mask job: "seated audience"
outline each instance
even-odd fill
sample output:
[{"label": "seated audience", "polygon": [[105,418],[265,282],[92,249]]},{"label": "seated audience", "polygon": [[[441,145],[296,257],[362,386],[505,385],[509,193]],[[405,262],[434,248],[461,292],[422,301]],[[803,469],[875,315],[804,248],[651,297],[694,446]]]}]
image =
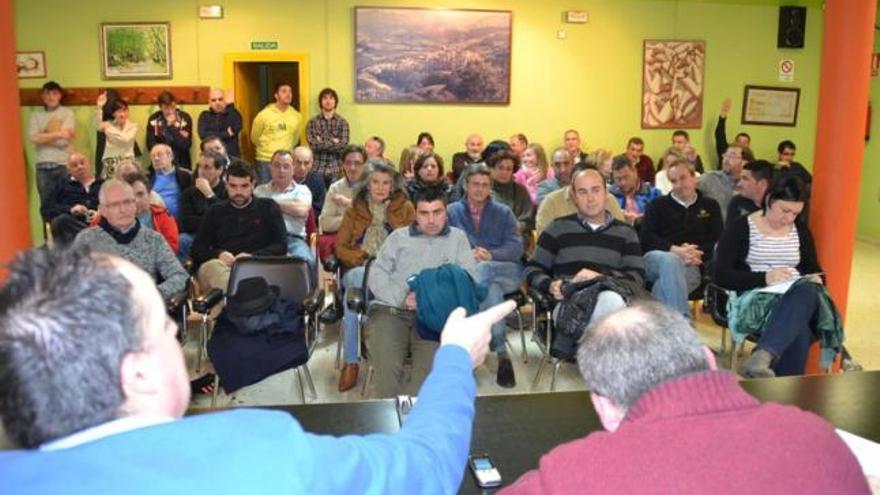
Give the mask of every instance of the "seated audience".
[{"label": "seated audience", "polygon": [[514,180],[528,191],[533,207],[537,207],[537,192],[539,184],[549,178],[553,178],[553,169],[549,168],[546,153],[541,145],[537,143],[530,143],[521,154],[521,167],[514,175]]},{"label": "seated audience", "polygon": [[680,129],[673,132],[672,137],[672,147],[673,147],[680,151],[685,158],[694,165],[695,171],[700,174],[704,173],[704,168],[701,157],[696,152],[694,148],[690,144],[688,132]]},{"label": "seated audience", "polygon": [[423,131],[417,136],[416,146],[421,149],[423,153],[433,152],[435,144],[433,136],[428,132]]},{"label": "seated audience", "polygon": [[381,137],[377,136],[372,136],[366,139],[364,146],[364,149],[366,153],[367,159],[378,158],[384,158],[385,145],[385,141]]},{"label": "seated audience", "polygon": [[[375,370],[375,396],[382,398],[394,397],[399,394],[415,394],[428,372],[438,345],[436,341],[422,338],[417,328],[416,305],[416,293],[409,289],[408,279],[425,269],[449,263],[464,269],[472,278],[476,278],[476,265],[466,234],[457,228],[448,225],[444,194],[436,189],[427,189],[414,199],[417,220],[412,225],[394,230],[382,244],[371,267],[368,287],[373,297],[367,313],[367,322],[364,330],[371,364]],[[411,370],[409,383],[404,378],[404,360],[411,356]]]},{"label": "seated audience", "polygon": [[797,177],[803,182],[806,187],[807,193],[804,210],[800,216],[800,221],[807,223],[809,216],[811,191],[812,183],[812,176],[808,170],[800,163],[794,160],[796,152],[796,146],[791,140],[784,140],[777,146],[778,156],[775,174],[781,178],[788,176],[793,176]]},{"label": "seated audience", "polygon": [[211,206],[227,199],[226,184],[223,177],[228,161],[227,157],[219,152],[207,150],[202,152],[198,160],[194,185],[185,190],[181,197],[180,248],[179,257],[184,260],[189,257],[193,240],[202,220]]},{"label": "seated audience", "polygon": [[[340,285],[346,290],[363,286],[364,266],[368,259],[375,256],[390,233],[396,229],[408,226],[415,220],[415,211],[408,199],[402,177],[382,159],[375,159],[370,161],[366,179],[360,183],[350,208],[346,209],[339,229],[335,251],[344,272]],[[358,327],[357,314],[344,306],[343,326],[343,357],[344,365],[340,376],[339,391],[347,391],[357,384],[359,368]]]},{"label": "seated audience", "polygon": [[321,90],[318,96],[320,113],[311,118],[307,124],[307,139],[310,149],[314,152],[315,166],[315,172],[323,178],[326,188],[339,177],[342,153],[348,145],[350,132],[347,120],[337,113],[338,102],[338,96],[335,90],[329,87]]},{"label": "seated audience", "polygon": [[732,223],[740,217],[754,212],[760,209],[765,195],[774,179],[774,166],[765,160],[755,160],[744,165],[736,187],[737,192],[731,199],[726,216],[726,220],[728,224]]},{"label": "seated audience", "polygon": [[647,281],[653,284],[652,291],[656,298],[684,315],[689,317],[688,295],[700,286],[707,262],[712,259],[715,245],[722,233],[723,225],[719,204],[714,200],[703,196],[696,188],[696,173],[691,162],[680,160],[665,168],[674,187],[669,195],[659,197],[648,205],[640,230]]},{"label": "seated audience", "polygon": [[239,163],[249,166],[251,166],[245,162],[238,156],[229,154],[225,145],[221,138],[213,135],[209,135],[202,139],[200,143],[200,152],[211,151],[219,153],[225,157],[228,165]]},{"label": "seated audience", "polygon": [[541,458],[537,466],[499,494],[583,493],[643,494],[648,493],[736,494],[751,493],[793,493],[811,495],[835,493],[866,494],[870,491],[856,459],[831,426],[815,415],[790,406],[760,402],[743,390],[732,373],[718,370],[713,354],[702,343],[692,326],[678,312],[656,303],[644,301],[607,316],[586,329],[576,360],[590,394],[591,402],[604,429],[557,447]]},{"label": "seated audience", "polygon": [[531,231],[534,227],[534,209],[528,191],[521,185],[514,181],[514,174],[519,167],[519,157],[513,152],[509,150],[504,150],[495,153],[489,158],[487,164],[492,170],[492,196],[494,200],[509,207],[513,212],[517,220],[520,232],[525,236],[529,236]]},{"label": "seated audience", "polygon": [[235,107],[234,103],[226,101],[224,89],[212,88],[209,94],[209,108],[201,112],[198,119],[198,133],[201,140],[201,151],[205,150],[204,143],[207,138],[212,136],[218,139],[231,156],[240,157],[241,153],[239,143],[239,136],[242,129],[242,117],[240,113]]},{"label": "seated audience", "polygon": [[730,146],[736,146],[742,149],[750,148],[751,142],[749,134],[742,132],[738,133],[732,143],[727,140],[726,127],[726,120],[732,105],[731,98],[727,98],[722,102],[716,127],[714,133],[716,150],[719,164],[723,164],[723,156]]},{"label": "seated audience", "polygon": [[584,163],[591,164],[597,168],[605,180],[606,185],[610,187],[614,183],[613,172],[613,154],[611,150],[607,149],[598,149],[591,153],[590,153]]},{"label": "seated audience", "polygon": [[542,204],[544,200],[549,194],[566,186],[570,183],[571,174],[574,167],[574,162],[570,154],[567,149],[563,147],[559,147],[552,153],[550,166],[551,164],[554,175],[539,183],[536,192],[536,196],[538,207]]},{"label": "seated audience", "polygon": [[717,201],[722,209],[722,215],[726,215],[730,202],[734,194],[736,185],[742,171],[744,164],[753,161],[754,157],[749,149],[731,145],[723,156],[722,166],[721,170],[712,170],[699,177],[697,185],[704,195]]},{"label": "seated audience", "polygon": [[[577,212],[553,220],[539,236],[535,251],[525,268],[525,279],[529,286],[548,295],[555,301],[563,301],[563,282],[576,283],[602,277],[609,277],[631,289],[640,288],[644,282],[644,265],[638,237],[633,227],[614,218],[605,208],[607,193],[604,179],[596,169],[583,167],[573,174],[570,192]],[[616,291],[604,290],[598,293],[591,321],[625,304],[625,299]]]},{"label": "seated audience", "polygon": [[[100,220],[97,226],[91,227],[80,232],[74,242],[74,246],[87,246],[94,251],[111,254],[122,258],[136,265],[156,279],[158,291],[164,299],[179,292],[185,288],[188,277],[166,241],[159,233],[142,225],[137,216],[137,201],[133,189],[128,183],[109,178],[102,186],[99,193],[99,206]],[[94,293],[82,293],[77,295],[85,300],[96,297]]]},{"label": "seated audience", "polygon": [[[91,494],[110,491],[121,493],[197,493],[208,488],[216,494],[281,492],[310,493],[452,493],[460,488],[469,451],[476,389],[472,368],[482,363],[488,350],[489,326],[512,310],[511,302],[465,319],[463,310],[453,312],[445,326],[431,372],[399,433],[336,437],[306,433],[288,412],[250,409],[236,409],[185,417],[190,396],[183,353],[175,338],[175,328],[147,274],[123,260],[105,255],[74,251],[35,250],[19,255],[0,294],[0,362],[5,363],[0,379],[0,416],[5,430],[22,450],[0,451],[0,480],[19,494]],[[192,468],[208,466],[208,476],[192,476]],[[326,467],[337,466],[330,476]]]},{"label": "seated audience", "polygon": [[470,134],[465,141],[465,151],[455,153],[452,158],[452,182],[457,184],[463,171],[467,169],[471,164],[476,163],[482,160],[481,154],[484,148],[484,142],[482,137],[478,134]]},{"label": "seated audience", "polygon": [[326,188],[322,176],[313,170],[313,156],[311,151],[308,147],[302,146],[297,146],[292,153],[294,166],[293,177],[297,184],[305,185],[310,190],[312,197],[312,208],[315,218],[319,217],[325,201],[326,193]]},{"label": "seated audience", "polygon": [[177,166],[174,162],[174,155],[171,147],[161,143],[153,146],[150,150],[150,158],[152,163],[148,169],[149,177],[154,189],[162,198],[165,206],[174,218],[180,218],[181,210],[180,205],[182,193],[193,184],[192,173],[188,170]]},{"label": "seated audience", "polygon": [[198,281],[202,289],[218,288],[225,292],[232,266],[236,258],[252,255],[268,255],[281,256],[287,253],[287,231],[280,207],[274,200],[254,197],[253,192],[256,179],[254,170],[241,164],[229,165],[226,176],[227,199],[210,206],[199,227],[192,245],[191,257],[198,270]]},{"label": "seated audience", "polygon": [[415,172],[414,170],[415,164],[418,159],[423,153],[422,149],[416,146],[410,146],[403,149],[398,164],[398,171],[407,183],[408,183],[415,179]]},{"label": "seated audience", "polygon": [[[735,338],[740,341],[748,334],[758,334],[756,351],[743,363],[740,373],[748,377],[767,377],[802,374],[805,370],[808,350],[813,341],[819,340],[823,350],[822,364],[829,367],[836,352],[840,350],[843,336],[839,316],[823,284],[813,239],[807,225],[794,221],[804,208],[806,192],[802,182],[794,176],[775,181],[763,200],[762,209],[732,222],[725,231],[718,245],[715,264],[715,282],[722,287],[737,292],[728,306],[730,329]],[[765,292],[761,288],[794,281],[782,294]]]},{"label": "seated audience", "polygon": [[312,198],[311,191],[305,186],[294,181],[294,157],[289,151],[279,150],[274,153],[270,162],[270,182],[257,186],[254,190],[254,196],[274,200],[280,208],[286,228],[286,237],[287,255],[306,260],[314,270],[316,263],[307,238],[306,225],[311,208]]},{"label": "seated audience", "polygon": [[[666,149],[658,161],[657,165],[657,169],[655,173],[655,179],[654,186],[664,195],[668,194],[672,189],[672,185],[667,174],[667,168],[673,163],[681,159],[686,159],[684,153],[677,148],[673,146]],[[699,177],[701,173],[697,172],[697,177]]]},{"label": "seated audience", "polygon": [[[464,231],[468,238],[476,265],[476,282],[488,289],[488,295],[481,307],[488,307],[500,303],[505,295],[518,290],[522,279],[522,267],[520,263],[523,253],[523,240],[515,217],[509,207],[491,199],[491,171],[485,164],[479,163],[470,166],[466,172],[465,187],[466,197],[447,206],[449,224]],[[496,381],[500,386],[510,388],[516,385],[513,367],[506,348],[506,323],[500,322],[493,326],[492,350],[497,353],[499,361]]]},{"label": "seated audience", "polygon": [[508,141],[511,150],[521,159],[526,148],[529,144],[528,138],[522,133],[516,133],[518,134],[511,135]]},{"label": "seated audience", "polygon": [[639,178],[643,181],[653,184],[655,180],[655,171],[653,162],[649,156],[644,153],[644,141],[639,137],[631,137],[627,143],[626,151],[622,154],[615,156],[613,160],[614,164],[623,163],[630,163],[636,171]]},{"label": "seated audience", "polygon": [[81,153],[74,151],[69,155],[67,163],[68,176],[58,181],[46,191],[44,200],[41,206],[41,213],[43,218],[49,221],[54,243],[61,247],[69,245],[80,231],[86,228],[96,214],[99,202],[99,191],[103,181],[94,177],[91,171],[88,159]]},{"label": "seated audience", "polygon": [[444,201],[448,201],[452,188],[445,176],[442,157],[430,151],[421,153],[414,165],[414,178],[407,183],[407,192],[410,198],[414,198],[427,189],[438,189],[444,196]]},{"label": "seated audience", "polygon": [[[98,96],[95,117],[95,123],[98,133],[102,135],[104,146],[100,153],[101,159],[96,161],[96,169],[100,178],[104,179],[114,177],[115,171],[118,164],[123,162],[134,161],[137,153],[136,137],[138,130],[138,125],[129,119],[129,111],[127,103],[120,98],[115,98],[109,103],[107,93],[103,92]],[[105,104],[109,105],[108,111],[112,116],[112,120],[104,120]]]},{"label": "seated audience", "polygon": [[620,207],[623,211],[626,222],[632,225],[637,225],[646,211],[649,203],[662,195],[659,190],[641,179],[632,164],[626,161],[619,161],[613,164],[613,171],[614,185],[609,189],[617,200]]},{"label": "seated audience", "polygon": [[573,164],[574,165],[585,162],[587,158],[587,153],[581,149],[581,139],[577,130],[569,129],[564,132],[563,141],[564,147],[568,152]]},{"label": "seated audience", "polygon": [[151,204],[151,189],[149,180],[142,172],[126,173],[122,179],[131,186],[136,200],[136,215],[142,227],[154,230],[164,238],[176,256],[179,252],[179,230],[175,220],[164,206]]},{"label": "seated audience", "polygon": [[[558,218],[576,213],[577,208],[572,196],[570,184],[572,175],[571,160],[564,149],[560,148],[553,153],[554,166],[557,172],[554,178],[543,182],[542,185],[553,180],[562,186],[549,193],[537,209],[536,220],[536,231],[538,235],[552,222]],[[625,221],[624,215],[614,195],[607,191],[606,195],[605,208],[616,220]],[[596,169],[586,163],[582,163],[577,166],[577,170],[588,168]],[[590,156],[586,161],[590,162]]]},{"label": "seated audience", "polygon": [[322,209],[319,219],[319,224],[324,235],[333,234],[339,230],[345,211],[351,206],[355,191],[363,177],[365,163],[367,159],[364,148],[358,145],[348,145],[342,153],[342,168],[343,176],[331,184],[326,196],[327,201]]},{"label": "seated audience", "polygon": [[187,170],[191,169],[190,149],[192,144],[193,125],[191,116],[186,112],[179,109],[174,95],[167,90],[159,94],[157,101],[160,110],[150,115],[148,119],[148,125],[146,131],[146,148],[151,151],[156,144],[164,144],[169,146],[176,160],[177,165]]}]

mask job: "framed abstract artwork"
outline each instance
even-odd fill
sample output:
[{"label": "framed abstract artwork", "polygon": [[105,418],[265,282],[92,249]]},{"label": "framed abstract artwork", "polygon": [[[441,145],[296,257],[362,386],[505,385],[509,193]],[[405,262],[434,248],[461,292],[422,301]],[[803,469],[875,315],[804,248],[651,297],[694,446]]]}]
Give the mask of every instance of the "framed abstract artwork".
[{"label": "framed abstract artwork", "polygon": [[506,104],[510,101],[511,48],[512,13],[508,11],[405,8],[356,7],[355,12],[355,101],[369,103],[396,103],[400,102]]},{"label": "framed abstract artwork", "polygon": [[643,52],[643,81],[641,127],[645,129],[689,128],[702,128],[702,119],[705,57],[706,51],[704,41],[690,40],[645,40]]},{"label": "framed abstract artwork", "polygon": [[170,22],[141,22],[136,23],[101,23],[101,48],[102,74],[104,79],[168,79],[172,77]]}]

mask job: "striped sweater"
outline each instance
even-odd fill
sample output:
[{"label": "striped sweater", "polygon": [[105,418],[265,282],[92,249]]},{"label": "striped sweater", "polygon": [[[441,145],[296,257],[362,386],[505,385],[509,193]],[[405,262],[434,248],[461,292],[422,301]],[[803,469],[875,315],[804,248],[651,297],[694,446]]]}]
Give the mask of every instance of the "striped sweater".
[{"label": "striped sweater", "polygon": [[644,282],[644,266],[639,239],[634,229],[627,224],[608,216],[607,223],[595,231],[583,223],[576,213],[555,220],[540,234],[534,254],[527,264],[524,275],[528,285],[547,293],[552,280],[573,277],[580,269],[587,268],[606,275],[630,281],[636,285],[642,286]]}]

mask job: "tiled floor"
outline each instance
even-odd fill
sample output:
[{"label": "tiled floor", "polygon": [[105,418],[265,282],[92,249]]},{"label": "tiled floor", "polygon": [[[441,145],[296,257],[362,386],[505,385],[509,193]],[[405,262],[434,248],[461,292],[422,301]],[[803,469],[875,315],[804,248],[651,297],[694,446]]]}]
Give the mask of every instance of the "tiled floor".
[{"label": "tiled floor", "polygon": [[[880,293],[874,289],[874,282],[880,279],[880,244],[859,241],[856,246],[846,319],[847,347],[855,358],[867,369],[880,369],[880,341],[877,337],[877,310],[880,306]],[[340,402],[361,400],[360,393],[366,371],[362,366],[359,387],[344,393],[337,392],[338,372],[335,368],[336,348],[338,328],[334,325],[324,329],[318,348],[309,363],[317,392],[317,399],[307,395],[307,402]],[[297,403],[301,402],[299,385],[293,370],[280,373],[248,387],[243,388],[228,396],[222,393],[218,395],[217,406],[252,406]],[[496,359],[492,356],[476,372],[479,395],[506,393],[527,393],[531,391],[531,383],[537,371],[540,355],[539,349],[531,340],[531,332],[526,333],[528,363],[523,363],[518,332],[512,331],[508,336],[512,346],[517,383],[514,389],[504,389],[495,384]],[[720,328],[712,323],[707,314],[697,317],[696,327],[703,341],[711,347],[717,348],[720,341]],[[584,388],[574,365],[565,364],[560,367],[556,383],[556,390],[571,390]],[[548,365],[536,390],[549,390],[551,369]],[[193,399],[193,407],[209,407],[210,397],[200,396]]]}]

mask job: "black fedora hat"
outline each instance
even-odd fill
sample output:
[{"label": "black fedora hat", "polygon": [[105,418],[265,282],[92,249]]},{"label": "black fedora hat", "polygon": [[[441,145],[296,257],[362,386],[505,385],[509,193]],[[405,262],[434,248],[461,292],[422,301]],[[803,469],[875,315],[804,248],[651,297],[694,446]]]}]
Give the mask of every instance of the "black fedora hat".
[{"label": "black fedora hat", "polygon": [[252,277],[244,279],[239,282],[235,293],[227,298],[226,310],[230,316],[251,316],[262,312],[270,308],[277,298],[279,294],[279,288],[276,286],[269,286],[264,277]]}]

